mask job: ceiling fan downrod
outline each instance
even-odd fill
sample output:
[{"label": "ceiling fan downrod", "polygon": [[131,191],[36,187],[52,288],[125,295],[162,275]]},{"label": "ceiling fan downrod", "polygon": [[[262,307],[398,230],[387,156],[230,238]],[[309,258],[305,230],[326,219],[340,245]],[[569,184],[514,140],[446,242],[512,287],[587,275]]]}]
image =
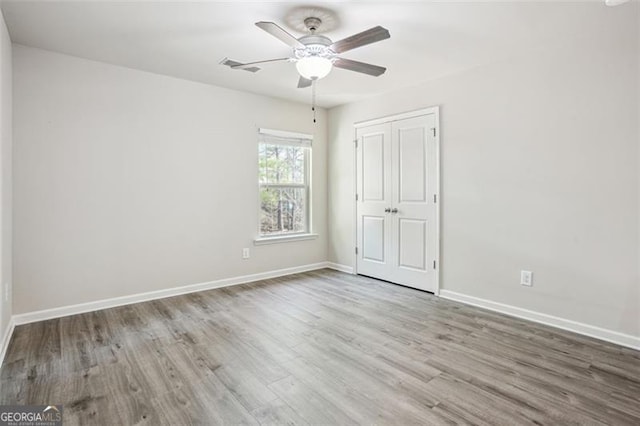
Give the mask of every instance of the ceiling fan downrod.
[{"label": "ceiling fan downrod", "polygon": [[304,24],[311,34],[315,33],[315,31],[319,28],[322,23],[321,19],[314,17],[309,17],[304,20]]}]

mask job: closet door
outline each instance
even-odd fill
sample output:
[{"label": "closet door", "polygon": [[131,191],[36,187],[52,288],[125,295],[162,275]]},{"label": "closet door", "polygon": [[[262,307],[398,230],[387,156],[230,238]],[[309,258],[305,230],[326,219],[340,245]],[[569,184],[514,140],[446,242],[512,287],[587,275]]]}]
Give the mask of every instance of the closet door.
[{"label": "closet door", "polygon": [[437,157],[435,132],[436,124],[435,113],[399,120],[357,129],[357,273],[432,292],[436,290],[436,274],[435,265],[437,245],[436,201],[437,187]]},{"label": "closet door", "polygon": [[434,266],[436,243],[435,220],[436,168],[435,138],[434,134],[435,116],[434,114],[391,122],[392,164],[391,168],[392,184],[392,211],[390,224],[391,232],[390,244],[392,264],[392,277],[390,281],[428,291],[435,291],[435,271]]},{"label": "closet door", "polygon": [[391,144],[390,125],[386,124],[357,129],[357,265],[358,273],[386,280],[391,280],[391,221],[390,215],[392,199],[391,192],[392,188],[391,167]]}]

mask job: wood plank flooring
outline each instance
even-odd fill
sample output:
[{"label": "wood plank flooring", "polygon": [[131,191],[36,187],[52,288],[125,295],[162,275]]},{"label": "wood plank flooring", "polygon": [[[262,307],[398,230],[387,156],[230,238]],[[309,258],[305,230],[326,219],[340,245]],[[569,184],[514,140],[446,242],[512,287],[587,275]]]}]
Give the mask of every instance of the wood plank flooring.
[{"label": "wood plank flooring", "polygon": [[363,277],[324,270],[66,317],[17,327],[0,373],[0,404],[64,404],[65,424],[168,424],[339,424],[471,424],[494,425],[542,424],[640,425],[640,352],[441,299],[429,294]]}]

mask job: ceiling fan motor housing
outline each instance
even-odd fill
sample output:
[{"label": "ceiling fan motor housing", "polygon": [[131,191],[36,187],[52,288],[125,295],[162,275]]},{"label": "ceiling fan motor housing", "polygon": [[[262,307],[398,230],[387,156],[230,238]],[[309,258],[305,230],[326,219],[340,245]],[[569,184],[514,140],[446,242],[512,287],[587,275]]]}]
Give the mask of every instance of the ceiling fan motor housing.
[{"label": "ceiling fan motor housing", "polygon": [[294,54],[297,59],[302,59],[302,58],[315,56],[331,60],[337,55],[330,48],[332,41],[327,36],[313,34],[300,37],[298,40],[305,45],[305,48],[298,48],[294,49]]}]

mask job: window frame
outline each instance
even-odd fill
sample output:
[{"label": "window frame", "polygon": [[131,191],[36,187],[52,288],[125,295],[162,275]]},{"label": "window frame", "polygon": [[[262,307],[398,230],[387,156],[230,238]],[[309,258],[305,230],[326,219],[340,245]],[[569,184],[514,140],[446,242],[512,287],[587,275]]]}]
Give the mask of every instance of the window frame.
[{"label": "window frame", "polygon": [[[304,148],[304,183],[291,183],[287,184],[277,183],[262,183],[260,180],[260,170],[258,169],[257,195],[258,205],[257,211],[258,215],[257,222],[257,236],[254,242],[257,245],[291,241],[314,239],[318,236],[312,233],[312,160],[312,154],[313,136],[311,135],[279,130],[260,128],[258,131],[258,146],[257,144],[258,158],[256,164],[259,169],[260,159],[260,147],[262,144],[269,145],[296,146]],[[262,211],[262,203],[261,196],[263,188],[273,188],[277,189],[288,188],[304,189],[305,193],[304,230],[297,232],[284,232],[268,234],[263,234],[261,225]]]}]

